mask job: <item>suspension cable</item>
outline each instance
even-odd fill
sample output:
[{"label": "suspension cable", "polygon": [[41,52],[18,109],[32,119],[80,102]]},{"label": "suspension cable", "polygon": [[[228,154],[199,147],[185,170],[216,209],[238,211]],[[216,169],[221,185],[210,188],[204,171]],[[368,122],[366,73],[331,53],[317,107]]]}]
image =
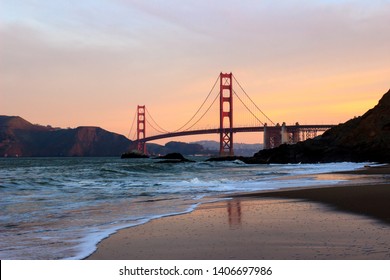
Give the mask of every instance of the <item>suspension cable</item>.
[{"label": "suspension cable", "polygon": [[133,129],[137,113],[135,112],[133,119],[132,124],[127,137],[128,139],[132,139],[130,137],[130,135]]},{"label": "suspension cable", "polygon": [[158,128],[162,131],[166,133],[169,133],[169,131],[161,127],[154,119],[147,109],[146,107],[146,112],[150,118]]},{"label": "suspension cable", "polygon": [[[185,127],[192,121],[202,108],[210,96],[214,89],[219,79],[219,74],[214,84],[206,98],[198,109],[192,117],[182,126],[173,132],[177,132],[181,130]],[[185,129],[187,130],[193,127],[194,125],[190,126],[192,127]],[[200,119],[195,123],[195,124],[199,122]],[[211,108],[209,107],[206,112]],[[201,118],[205,115],[203,114]],[[214,99],[213,104],[215,101]]]},{"label": "suspension cable", "polygon": [[[232,75],[234,79],[244,93],[248,98],[255,106],[266,118],[268,120],[274,125],[276,124],[262,111],[250,97],[243,88],[238,81],[234,75]],[[238,96],[237,93],[236,96]],[[251,113],[253,114],[252,111]],[[246,108],[246,105],[245,106]]]},{"label": "suspension cable", "polygon": [[147,124],[149,125],[156,131],[163,134],[168,132],[165,131],[162,131],[158,129],[154,126],[146,119]]},{"label": "suspension cable", "polygon": [[255,119],[263,125],[265,124],[252,112],[252,111],[242,100],[237,93],[233,90],[233,92],[235,95],[239,100],[252,115]]},{"label": "suspension cable", "polygon": [[196,122],[185,130],[186,131],[187,131],[197,124],[208,112],[215,102],[219,96],[219,94],[217,95],[216,96],[211,104],[208,108]]}]

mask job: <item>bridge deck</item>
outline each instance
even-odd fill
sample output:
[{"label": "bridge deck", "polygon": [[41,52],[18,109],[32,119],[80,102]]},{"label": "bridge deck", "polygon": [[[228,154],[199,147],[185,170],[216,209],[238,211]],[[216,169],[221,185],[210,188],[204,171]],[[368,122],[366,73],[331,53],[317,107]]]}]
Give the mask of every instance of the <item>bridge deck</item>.
[{"label": "bridge deck", "polygon": [[[230,129],[231,128],[222,129],[218,128],[186,131],[174,132],[147,137],[146,137],[141,141],[146,142],[162,139],[175,137],[192,135],[209,134],[218,134],[222,132],[231,132],[235,133],[242,132],[264,132],[264,126],[257,126],[253,127],[238,127]],[[290,125],[292,126],[285,125],[287,131],[302,130],[309,130],[324,131],[334,126],[335,125]],[[268,126],[265,128],[272,130],[277,129],[281,129],[282,126]]]}]

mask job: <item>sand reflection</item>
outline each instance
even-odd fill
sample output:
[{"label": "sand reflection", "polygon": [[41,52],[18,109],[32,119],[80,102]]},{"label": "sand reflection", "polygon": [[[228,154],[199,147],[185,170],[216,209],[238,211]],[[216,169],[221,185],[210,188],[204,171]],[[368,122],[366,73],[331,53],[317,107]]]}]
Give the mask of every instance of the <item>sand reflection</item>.
[{"label": "sand reflection", "polygon": [[230,229],[236,229],[241,228],[241,218],[242,214],[241,209],[241,204],[240,200],[232,200],[227,203],[228,219]]}]

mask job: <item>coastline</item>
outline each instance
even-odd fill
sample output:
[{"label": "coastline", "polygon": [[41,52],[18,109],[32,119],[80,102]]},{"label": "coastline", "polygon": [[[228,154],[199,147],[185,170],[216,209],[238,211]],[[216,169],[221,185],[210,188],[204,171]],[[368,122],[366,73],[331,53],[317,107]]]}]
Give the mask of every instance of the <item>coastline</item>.
[{"label": "coastline", "polygon": [[[351,180],[348,184],[298,189],[300,188],[267,191],[234,195],[231,200],[204,204],[191,213],[157,219],[140,226],[123,229],[103,240],[98,245],[97,250],[85,259],[103,259],[107,260],[144,259],[390,259],[390,210],[388,206],[390,199],[390,183],[379,183],[374,180],[370,183]],[[381,175],[390,174],[390,165],[366,167],[365,169],[349,172],[340,172],[340,174]]]}]

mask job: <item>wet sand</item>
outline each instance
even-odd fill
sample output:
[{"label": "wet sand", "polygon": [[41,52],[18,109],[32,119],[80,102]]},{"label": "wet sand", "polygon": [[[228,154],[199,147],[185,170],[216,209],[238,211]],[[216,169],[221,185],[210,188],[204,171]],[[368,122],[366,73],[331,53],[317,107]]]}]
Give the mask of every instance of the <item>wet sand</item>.
[{"label": "wet sand", "polygon": [[[98,248],[88,259],[217,259],[386,259],[390,259],[390,183],[378,183],[374,180],[372,184],[368,183],[342,186],[320,187],[256,193],[238,195],[230,200],[202,205],[192,213],[153,220],[147,224],[122,230],[99,243]],[[390,167],[367,168],[358,174],[373,174],[390,174]]]}]

